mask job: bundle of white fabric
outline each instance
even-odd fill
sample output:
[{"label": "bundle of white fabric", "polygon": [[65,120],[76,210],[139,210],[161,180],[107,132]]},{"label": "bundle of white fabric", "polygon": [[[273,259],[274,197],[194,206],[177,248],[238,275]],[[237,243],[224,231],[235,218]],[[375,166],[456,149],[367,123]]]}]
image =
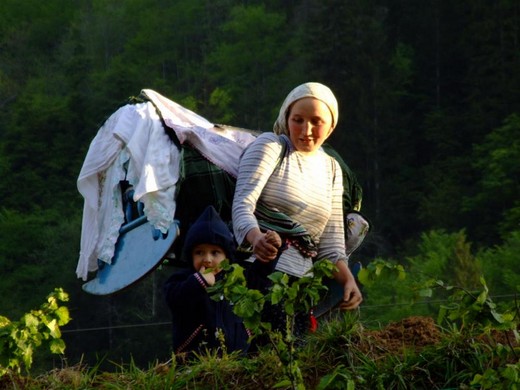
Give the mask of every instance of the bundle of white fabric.
[{"label": "bundle of white fabric", "polygon": [[90,146],[77,181],[78,190],[84,198],[84,205],[79,259],[76,270],[77,277],[87,281],[89,272],[97,272],[99,260],[110,264],[121,226],[124,222],[120,181],[127,180],[134,190],[133,200],[143,202],[146,218],[155,228],[165,233],[173,221],[176,208],[174,196],[179,176],[180,152],[166,133],[161,120],[174,131],[181,144],[187,142],[213,163],[233,176],[237,174],[238,160],[244,148],[255,139],[254,135],[246,132],[218,127],[204,118],[152,90],[146,89],[141,92],[151,102],[125,105],[112,114],[98,131]]}]

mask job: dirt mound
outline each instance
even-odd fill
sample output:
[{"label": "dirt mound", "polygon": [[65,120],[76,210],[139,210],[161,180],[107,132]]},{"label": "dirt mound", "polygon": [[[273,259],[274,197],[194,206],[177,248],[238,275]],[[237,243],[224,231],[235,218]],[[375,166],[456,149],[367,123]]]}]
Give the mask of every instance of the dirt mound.
[{"label": "dirt mound", "polygon": [[370,330],[365,332],[366,340],[361,341],[362,345],[360,347],[364,352],[376,355],[380,355],[389,353],[397,355],[402,353],[406,350],[419,350],[428,345],[434,345],[441,340],[441,333],[432,318],[428,317],[413,316],[404,319],[400,321],[391,323],[381,330]]}]

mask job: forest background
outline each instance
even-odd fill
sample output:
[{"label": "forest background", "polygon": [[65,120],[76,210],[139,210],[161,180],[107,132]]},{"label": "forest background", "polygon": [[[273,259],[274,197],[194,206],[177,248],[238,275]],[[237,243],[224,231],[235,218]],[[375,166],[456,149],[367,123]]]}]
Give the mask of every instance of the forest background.
[{"label": "forest background", "polygon": [[[103,355],[115,360],[132,355],[137,363],[169,358],[169,316],[161,294],[161,284],[170,271],[165,266],[129,290],[113,296],[97,297],[84,293],[75,272],[78,256],[83,202],[75,183],[90,143],[107,117],[143,88],[150,88],[215,122],[269,132],[283,98],[294,86],[306,81],[320,81],[330,86],[338,97],[341,121],[330,140],[359,178],[364,190],[363,209],[374,227],[356,258],[366,266],[375,258],[392,259],[406,266],[432,236],[447,242],[455,237],[471,248],[470,264],[446,263],[441,271],[448,277],[459,275],[459,282],[479,266],[488,270],[486,277],[497,293],[513,294],[519,287],[520,207],[520,3],[513,0],[468,0],[455,2],[444,0],[294,0],[290,1],[172,0],[1,0],[0,5],[0,257],[0,314],[14,320],[42,302],[55,287],[63,287],[70,295],[71,323],[63,328],[69,362],[74,364],[82,357],[91,363]],[[375,294],[366,298],[365,306],[381,304]],[[489,264],[478,264],[478,259],[493,259]],[[514,252],[513,257],[495,255]]]}]

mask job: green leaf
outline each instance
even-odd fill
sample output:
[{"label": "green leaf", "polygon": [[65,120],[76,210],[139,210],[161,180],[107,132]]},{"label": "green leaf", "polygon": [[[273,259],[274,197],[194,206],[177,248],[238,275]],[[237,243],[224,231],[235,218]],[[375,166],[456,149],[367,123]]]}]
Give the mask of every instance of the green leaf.
[{"label": "green leaf", "polygon": [[506,368],[501,372],[501,376],[507,379],[512,383],[516,383],[515,384],[520,382],[520,378],[519,374],[520,370],[520,363],[516,363],[518,364],[507,364]]},{"label": "green leaf", "polygon": [[31,345],[27,345],[25,349],[22,352],[22,358],[24,365],[28,368],[30,368],[32,364],[33,360],[32,358],[33,356],[33,349]]},{"label": "green leaf", "polygon": [[299,286],[295,284],[289,288],[286,289],[286,293],[288,298],[292,300],[296,299],[297,295],[298,297]]},{"label": "green leaf", "polygon": [[491,310],[490,312],[492,316],[497,322],[501,324],[505,322],[504,317],[503,315],[499,313],[494,310]]},{"label": "green leaf", "polygon": [[430,288],[419,289],[419,296],[424,297],[431,297],[433,293],[433,290]]},{"label": "green leaf", "polygon": [[49,346],[51,352],[55,354],[63,354],[65,351],[66,346],[64,341],[61,339],[52,339]]},{"label": "green leaf", "polygon": [[254,304],[250,301],[248,300],[241,300],[234,305],[234,312],[240,317],[244,319],[247,319],[252,317],[256,312],[256,308]]},{"label": "green leaf", "polygon": [[22,319],[23,324],[28,327],[36,327],[38,326],[40,322],[36,316],[35,317],[32,313],[28,313],[24,315]]},{"label": "green leaf", "polygon": [[11,323],[11,322],[7,317],[1,316],[0,317],[0,329],[4,328],[10,325]]},{"label": "green leaf", "polygon": [[61,336],[61,332],[58,324],[56,320],[53,319],[45,325],[48,327],[50,331],[50,335],[54,338],[60,338]]},{"label": "green leaf", "polygon": [[364,268],[363,268],[359,271],[358,275],[358,279],[362,285],[366,286],[370,286],[374,283],[373,282],[370,278],[370,273],[368,269]]},{"label": "green leaf", "polygon": [[404,280],[406,277],[406,273],[403,266],[402,265],[398,265],[397,264],[396,269],[398,273],[397,279],[400,280]]},{"label": "green leaf", "polygon": [[481,306],[484,304],[488,296],[488,294],[487,289],[486,291],[482,291],[479,295],[476,300],[476,303]]},{"label": "green leaf", "polygon": [[290,380],[288,379],[286,379],[279,382],[274,385],[274,388],[283,388],[292,387],[292,384]]},{"label": "green leaf", "polygon": [[55,294],[57,299],[63,302],[68,302],[69,300],[69,295],[61,288],[59,288],[55,290]]},{"label": "green leaf", "polygon": [[284,294],[284,289],[281,285],[277,284],[276,284],[272,287],[270,296],[271,300],[271,303],[274,305],[278,304],[283,298]]},{"label": "green leaf", "polygon": [[71,319],[70,316],[68,308],[64,306],[60,306],[55,312],[58,318],[58,322],[59,326],[63,326],[69,323]]},{"label": "green leaf", "polygon": [[288,315],[294,315],[295,313],[294,305],[290,302],[286,302],[285,306],[285,310]]},{"label": "green leaf", "polygon": [[280,272],[274,272],[268,276],[269,279],[275,283],[282,283],[282,282],[284,278],[284,274]]}]

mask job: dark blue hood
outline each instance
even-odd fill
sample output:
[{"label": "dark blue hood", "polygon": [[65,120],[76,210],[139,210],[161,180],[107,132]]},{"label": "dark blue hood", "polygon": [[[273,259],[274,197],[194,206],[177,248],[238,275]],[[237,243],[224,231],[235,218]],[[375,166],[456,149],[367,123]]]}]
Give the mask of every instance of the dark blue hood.
[{"label": "dark blue hood", "polygon": [[216,245],[220,246],[225,252],[227,257],[231,262],[235,260],[235,253],[236,245],[232,234],[229,228],[223,221],[213,206],[208,206],[189,229],[186,235],[183,251],[183,256],[186,261],[191,261],[191,252],[196,245],[204,243]]}]

